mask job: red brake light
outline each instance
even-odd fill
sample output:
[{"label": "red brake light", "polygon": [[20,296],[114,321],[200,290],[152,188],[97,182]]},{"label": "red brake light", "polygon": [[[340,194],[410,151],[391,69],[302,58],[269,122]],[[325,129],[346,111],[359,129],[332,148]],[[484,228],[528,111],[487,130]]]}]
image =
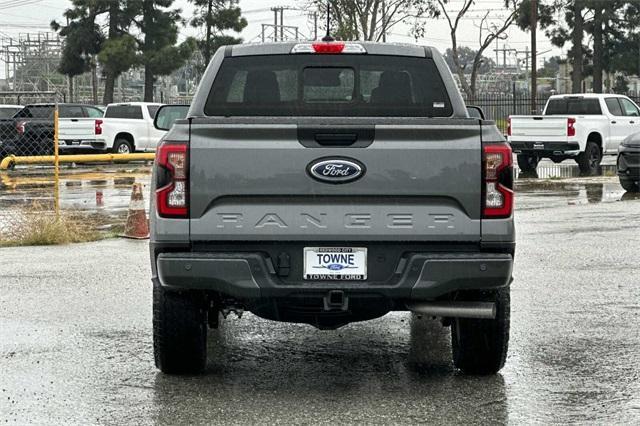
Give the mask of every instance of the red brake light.
[{"label": "red brake light", "polygon": [[167,142],[163,141],[157,149],[156,160],[156,166],[160,168],[158,171],[158,183],[156,193],[156,208],[159,216],[173,218],[188,218],[188,151],[186,143]]},{"label": "red brake light", "polygon": [[312,46],[315,52],[315,53],[326,54],[337,54],[342,53],[346,44],[342,42],[323,42],[321,43],[312,43]]},{"label": "red brake light", "polygon": [[512,136],[511,119],[511,117],[510,116],[507,120],[507,136]]},{"label": "red brake light", "polygon": [[513,187],[513,166],[512,151],[510,145],[503,143],[498,144],[488,144],[483,146],[484,187],[483,206],[483,218],[505,218],[511,216],[513,209],[514,196]]},{"label": "red brake light", "polygon": [[576,119],[574,118],[568,118],[567,121],[567,136],[576,136],[576,131],[575,127]]},{"label": "red brake light", "polygon": [[101,126],[104,120],[96,119],[94,123],[94,131],[95,135],[101,135],[102,133],[102,128]]}]

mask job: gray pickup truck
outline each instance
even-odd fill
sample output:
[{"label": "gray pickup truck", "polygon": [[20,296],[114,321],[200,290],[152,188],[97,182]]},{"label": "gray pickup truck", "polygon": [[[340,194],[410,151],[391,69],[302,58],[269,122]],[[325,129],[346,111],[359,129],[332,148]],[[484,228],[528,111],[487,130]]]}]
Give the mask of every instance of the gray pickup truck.
[{"label": "gray pickup truck", "polygon": [[[221,47],[210,62],[185,119],[176,121],[158,148],[153,176],[150,247],[153,287],[154,352],[157,367],[165,373],[193,373],[205,369],[207,329],[217,327],[221,318],[246,311],[266,319],[309,324],[329,331],[353,322],[381,317],[391,311],[410,311],[417,315],[442,318],[443,325],[451,327],[454,366],[469,374],[493,374],[503,367],[507,351],[510,315],[509,295],[515,246],[512,161],[512,151],[492,121],[470,117],[445,61],[435,49],[421,46],[355,42],[310,42],[243,45]],[[180,114],[167,105],[159,110],[155,123],[168,121],[166,117]]]}]

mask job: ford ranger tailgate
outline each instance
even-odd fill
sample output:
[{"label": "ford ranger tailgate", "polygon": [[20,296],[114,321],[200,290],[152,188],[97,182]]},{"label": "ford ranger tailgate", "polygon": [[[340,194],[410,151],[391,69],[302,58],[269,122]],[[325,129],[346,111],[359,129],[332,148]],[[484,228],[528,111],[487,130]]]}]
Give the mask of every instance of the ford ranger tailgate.
[{"label": "ford ranger tailgate", "polygon": [[[423,120],[422,124],[403,125],[401,120],[375,126],[373,141],[367,147],[305,147],[299,139],[299,125],[291,120],[253,120],[240,124],[233,124],[224,119],[193,119],[191,126],[190,159],[190,189],[191,239],[195,241],[234,240],[345,240],[373,240],[476,241],[480,239],[481,181],[481,158],[480,127],[477,120]],[[309,165],[324,158],[354,160],[363,166],[363,175],[357,180],[339,184],[316,180],[309,171]],[[368,125],[363,122],[343,126],[341,131],[351,134]],[[327,124],[326,120],[317,120],[318,134],[326,134],[319,122]],[[307,119],[306,127],[314,129]]]}]

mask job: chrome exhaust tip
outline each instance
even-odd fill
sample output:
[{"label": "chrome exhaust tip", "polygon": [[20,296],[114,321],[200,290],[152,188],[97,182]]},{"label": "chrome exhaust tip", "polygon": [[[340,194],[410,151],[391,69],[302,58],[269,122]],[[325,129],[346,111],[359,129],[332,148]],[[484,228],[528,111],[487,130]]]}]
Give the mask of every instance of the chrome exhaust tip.
[{"label": "chrome exhaust tip", "polygon": [[496,315],[496,304],[491,302],[442,301],[438,302],[414,302],[407,305],[408,309],[417,314],[438,317],[464,318],[483,319],[495,319]]}]

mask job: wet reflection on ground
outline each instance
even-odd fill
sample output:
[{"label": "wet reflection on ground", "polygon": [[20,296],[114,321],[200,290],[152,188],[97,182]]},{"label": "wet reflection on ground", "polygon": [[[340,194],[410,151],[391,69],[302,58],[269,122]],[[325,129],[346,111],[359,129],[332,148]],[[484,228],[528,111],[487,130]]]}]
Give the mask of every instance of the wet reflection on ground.
[{"label": "wet reflection on ground", "polygon": [[[147,192],[152,169],[148,166],[117,165],[92,168],[63,169],[60,174],[58,188],[60,208],[76,213],[89,215],[105,228],[121,224],[126,217],[131,194],[131,188],[134,183],[142,183]],[[54,210],[54,178],[51,169],[18,169],[10,172],[0,172],[0,227],[9,220],[10,216],[19,215],[30,210]],[[147,207],[149,201],[147,196],[145,200]]]}]

